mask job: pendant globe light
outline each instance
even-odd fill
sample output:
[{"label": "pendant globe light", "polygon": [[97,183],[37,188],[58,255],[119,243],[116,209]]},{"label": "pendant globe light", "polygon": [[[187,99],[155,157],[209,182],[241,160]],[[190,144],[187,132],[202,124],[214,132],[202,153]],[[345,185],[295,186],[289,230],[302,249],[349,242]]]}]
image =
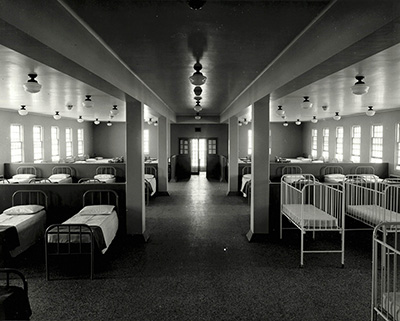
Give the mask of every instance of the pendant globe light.
[{"label": "pendant globe light", "polygon": [[114,116],[115,116],[119,114],[119,109],[118,111],[117,105],[113,105],[113,107],[110,111],[110,114]]},{"label": "pendant globe light", "polygon": [[318,122],[318,118],[317,120],[316,116],[313,116],[313,118],[311,120],[312,123],[317,123]]},{"label": "pendant globe light", "polygon": [[333,119],[337,121],[341,119],[341,115],[340,117],[339,112],[335,112],[335,114],[333,118]]},{"label": "pendant globe light", "polygon": [[94,102],[91,99],[91,95],[86,95],[86,99],[82,102],[82,105],[87,108],[92,108],[94,106]]},{"label": "pendant globe light", "polygon": [[284,127],[287,127],[289,125],[287,121],[286,120],[283,124]]},{"label": "pendant globe light", "polygon": [[368,92],[369,88],[369,86],[368,86],[363,82],[364,76],[359,75],[359,76],[354,77],[358,80],[357,81],[351,88],[353,94],[358,95],[362,95]]},{"label": "pendant globe light", "polygon": [[18,111],[19,115],[24,116],[28,114],[28,112],[25,107],[26,107],[25,105],[21,105],[21,107]]},{"label": "pendant globe light", "polygon": [[94,122],[95,125],[99,125],[100,123],[99,119],[97,117]]},{"label": "pendant globe light", "polygon": [[107,124],[108,127],[112,126],[112,122],[110,121],[108,121]]},{"label": "pendant globe light", "polygon": [[196,112],[200,112],[203,108],[201,106],[199,101],[197,101],[195,106],[194,109]]},{"label": "pendant globe light", "polygon": [[194,91],[194,92],[196,96],[200,96],[202,92],[202,88],[200,86],[196,86],[193,91]]},{"label": "pendant globe light", "polygon": [[296,125],[300,125],[301,123],[301,122],[298,118],[295,123]]},{"label": "pendant globe light", "polygon": [[61,114],[60,116],[59,111],[55,111],[55,115],[53,115],[53,118],[56,120],[60,120],[61,118]]},{"label": "pendant globe light", "polygon": [[278,108],[276,112],[277,115],[282,116],[286,113],[285,112],[282,108],[282,106],[278,106]]},{"label": "pendant globe light", "polygon": [[27,75],[31,78],[27,81],[27,82],[23,84],[24,90],[30,93],[38,93],[41,89],[42,85],[41,85],[34,79],[38,76],[37,75],[36,73],[31,73]]},{"label": "pendant globe light", "polygon": [[301,107],[304,109],[310,109],[312,107],[312,103],[309,100],[309,96],[305,96],[303,97],[304,99],[302,103],[301,102]]},{"label": "pendant globe light", "polygon": [[77,120],[78,123],[83,123],[84,121],[85,120],[81,117],[83,116],[79,116]]},{"label": "pendant globe light", "polygon": [[368,110],[366,111],[366,115],[371,117],[375,115],[375,111],[373,110],[373,106],[368,106]]},{"label": "pendant globe light", "polygon": [[200,120],[201,118],[200,114],[198,113],[200,112],[197,112],[194,118],[197,120]]},{"label": "pendant globe light", "polygon": [[158,121],[156,121],[158,120],[154,121],[153,125],[156,127],[158,126]]},{"label": "pendant globe light", "polygon": [[194,66],[195,72],[189,79],[192,85],[199,86],[203,85],[206,81],[207,79],[200,71],[202,68],[202,64],[201,66],[200,62],[196,62]]}]

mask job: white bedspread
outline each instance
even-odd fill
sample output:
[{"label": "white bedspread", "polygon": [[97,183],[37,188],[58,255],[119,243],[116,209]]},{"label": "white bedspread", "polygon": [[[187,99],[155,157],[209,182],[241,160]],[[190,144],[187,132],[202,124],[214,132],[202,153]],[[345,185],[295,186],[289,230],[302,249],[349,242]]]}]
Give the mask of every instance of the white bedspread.
[{"label": "white bedspread", "polygon": [[283,204],[282,209],[283,213],[287,216],[294,222],[300,226],[305,228],[322,229],[338,229],[338,223],[336,218],[317,208],[313,205],[307,204]]},{"label": "white bedspread", "polygon": [[14,215],[0,214],[0,225],[15,226],[17,230],[20,244],[21,245],[9,252],[13,258],[27,249],[32,245],[37,242],[37,240],[43,237],[45,229],[46,221],[46,214],[45,209],[37,213],[26,215]]},{"label": "white bedspread", "polygon": [[62,224],[86,224],[90,226],[97,226],[101,228],[106,246],[106,248],[102,250],[103,255],[106,252],[109,246],[116,235],[118,228],[118,217],[116,211],[113,211],[113,213],[109,215],[84,215],[76,214]]},{"label": "white bedspread", "polygon": [[244,197],[247,197],[247,194],[245,192],[245,187],[247,182],[251,181],[251,176],[252,178],[251,174],[244,174],[242,177],[242,181],[241,190],[240,190],[243,194]]},{"label": "white bedspread", "polygon": [[152,189],[151,196],[153,196],[156,192],[157,186],[156,181],[156,177],[155,179],[154,175],[149,174],[145,174],[145,180],[150,184]]},{"label": "white bedspread", "polygon": [[383,207],[376,205],[347,205],[346,213],[363,221],[368,222],[374,225],[378,224],[385,221],[390,222],[400,222],[400,213],[399,213],[385,209]]}]

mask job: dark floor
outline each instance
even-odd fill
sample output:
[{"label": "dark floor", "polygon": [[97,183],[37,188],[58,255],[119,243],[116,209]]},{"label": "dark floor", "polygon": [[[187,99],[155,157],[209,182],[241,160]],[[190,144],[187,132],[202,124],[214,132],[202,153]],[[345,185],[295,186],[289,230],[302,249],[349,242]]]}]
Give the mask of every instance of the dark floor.
[{"label": "dark floor", "polygon": [[[154,198],[146,209],[146,225],[150,235],[149,243],[141,244],[130,238],[116,240],[105,256],[99,259],[94,280],[72,278],[81,272],[66,264],[53,264],[55,280],[45,281],[43,249],[41,243],[12,262],[28,277],[30,300],[33,312],[31,320],[306,320],[355,320],[369,320],[370,310],[371,274],[371,232],[350,232],[346,234],[346,267],[341,269],[339,254],[309,254],[305,256],[305,265],[303,269],[299,269],[299,234],[297,230],[287,231],[282,241],[273,236],[249,243],[245,236],[249,229],[249,205],[242,197],[226,196],[227,185],[216,181],[210,182],[202,175],[193,177],[188,181],[169,184],[170,196]],[[320,236],[322,244],[338,241],[336,236]],[[309,245],[313,240],[307,239]]]}]

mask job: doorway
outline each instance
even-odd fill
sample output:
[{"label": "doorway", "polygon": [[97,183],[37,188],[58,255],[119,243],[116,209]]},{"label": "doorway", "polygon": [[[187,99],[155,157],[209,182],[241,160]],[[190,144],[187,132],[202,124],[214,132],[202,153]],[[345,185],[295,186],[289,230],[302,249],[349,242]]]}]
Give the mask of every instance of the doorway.
[{"label": "doorway", "polygon": [[203,138],[193,138],[191,139],[190,140],[190,145],[191,169],[191,173],[194,174],[199,174],[199,172],[203,172],[206,170],[207,150],[207,139]]}]

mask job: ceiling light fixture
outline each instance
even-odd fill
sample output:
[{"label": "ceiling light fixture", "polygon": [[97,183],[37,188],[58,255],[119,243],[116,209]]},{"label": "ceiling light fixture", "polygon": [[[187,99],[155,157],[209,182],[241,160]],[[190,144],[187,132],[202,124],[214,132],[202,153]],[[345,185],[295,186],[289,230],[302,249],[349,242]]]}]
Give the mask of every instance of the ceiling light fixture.
[{"label": "ceiling light fixture", "polygon": [[67,104],[66,106],[69,111],[73,109],[74,106],[71,104]]},{"label": "ceiling light fixture", "polygon": [[81,117],[83,116],[79,116],[77,120],[78,123],[83,123],[84,121],[85,120]]},{"label": "ceiling light fixture", "polygon": [[100,123],[100,122],[97,117],[94,122],[95,125],[99,125]]},{"label": "ceiling light fixture", "polygon": [[28,112],[25,107],[26,107],[25,105],[21,105],[21,107],[18,111],[19,115],[24,116],[28,114]]},{"label": "ceiling light fixture", "polygon": [[194,98],[197,102],[201,100],[203,98],[200,96],[195,96]]},{"label": "ceiling light fixture", "polygon": [[312,123],[317,123],[318,122],[318,118],[317,120],[316,116],[313,116],[313,118],[311,120]]},{"label": "ceiling light fixture", "polygon": [[112,126],[112,122],[110,121],[108,121],[107,124],[108,127]]},{"label": "ceiling light fixture", "polygon": [[277,115],[282,116],[286,113],[285,112],[282,108],[282,106],[278,106],[278,108],[276,112]]},{"label": "ceiling light fixture", "polygon": [[153,125],[157,127],[158,125],[158,121],[156,121],[158,120],[154,121]]},{"label": "ceiling light fixture", "polygon": [[326,111],[328,108],[328,106],[324,105],[320,107],[324,110],[322,111]]},{"label": "ceiling light fixture", "polygon": [[300,125],[301,123],[301,122],[298,118],[295,123],[296,125]]},{"label": "ceiling light fixture", "polygon": [[358,80],[357,81],[351,88],[353,94],[358,95],[362,95],[368,92],[369,88],[362,80],[364,79],[364,76],[359,75],[359,76],[354,77]]},{"label": "ceiling light fixture", "polygon": [[239,120],[238,122],[238,126],[242,126],[243,125],[242,121]]},{"label": "ceiling light fixture", "polygon": [[200,102],[198,101],[197,101],[195,106],[194,109],[196,112],[200,112],[203,108],[200,106]]},{"label": "ceiling light fixture", "polygon": [[309,100],[309,96],[304,96],[304,98],[303,96],[304,100],[301,104],[301,107],[304,109],[310,109],[312,107],[312,103]]},{"label": "ceiling light fixture", "polygon": [[191,9],[196,10],[197,10],[201,9],[206,2],[205,0],[188,0],[187,2]]},{"label": "ceiling light fixture", "polygon": [[154,124],[153,123],[153,122],[152,118],[148,118],[150,119],[146,122],[150,125]]},{"label": "ceiling light fixture", "polygon": [[366,115],[369,116],[373,116],[375,115],[375,111],[373,110],[373,106],[368,106],[368,110],[366,111]]},{"label": "ceiling light fixture", "polygon": [[82,102],[82,105],[87,108],[92,108],[94,106],[94,102],[91,99],[91,95],[86,95],[86,99]]},{"label": "ceiling light fixture", "polygon": [[61,114],[60,116],[59,111],[55,111],[55,115],[53,115],[53,118],[56,120],[60,120],[61,118]]},{"label": "ceiling light fixture", "polygon": [[197,120],[200,120],[201,118],[200,114],[198,113],[200,112],[197,112],[194,118]]},{"label": "ceiling light fixture", "polygon": [[287,127],[289,125],[287,121],[286,120],[283,124],[283,126]]},{"label": "ceiling light fixture", "polygon": [[34,79],[38,76],[37,75],[36,73],[31,73],[27,75],[31,78],[27,81],[27,82],[23,84],[24,90],[30,93],[38,93],[41,89],[42,85],[41,85]]},{"label": "ceiling light fixture", "polygon": [[192,76],[189,77],[189,79],[192,85],[199,86],[203,85],[206,81],[207,79],[200,71],[202,68],[202,66],[200,62],[196,62],[194,66],[195,72]]},{"label": "ceiling light fixture", "polygon": [[110,111],[110,114],[114,116],[118,115],[119,111],[117,107],[117,105],[113,105],[113,107]]},{"label": "ceiling light fixture", "polygon": [[339,112],[335,112],[335,116],[334,114],[333,119],[337,121],[341,119],[341,115],[340,117]]},{"label": "ceiling light fixture", "polygon": [[246,125],[250,122],[245,118],[243,120],[243,124]]},{"label": "ceiling light fixture", "polygon": [[196,96],[200,96],[202,92],[202,88],[200,86],[196,86],[193,91],[194,91],[194,92]]}]

